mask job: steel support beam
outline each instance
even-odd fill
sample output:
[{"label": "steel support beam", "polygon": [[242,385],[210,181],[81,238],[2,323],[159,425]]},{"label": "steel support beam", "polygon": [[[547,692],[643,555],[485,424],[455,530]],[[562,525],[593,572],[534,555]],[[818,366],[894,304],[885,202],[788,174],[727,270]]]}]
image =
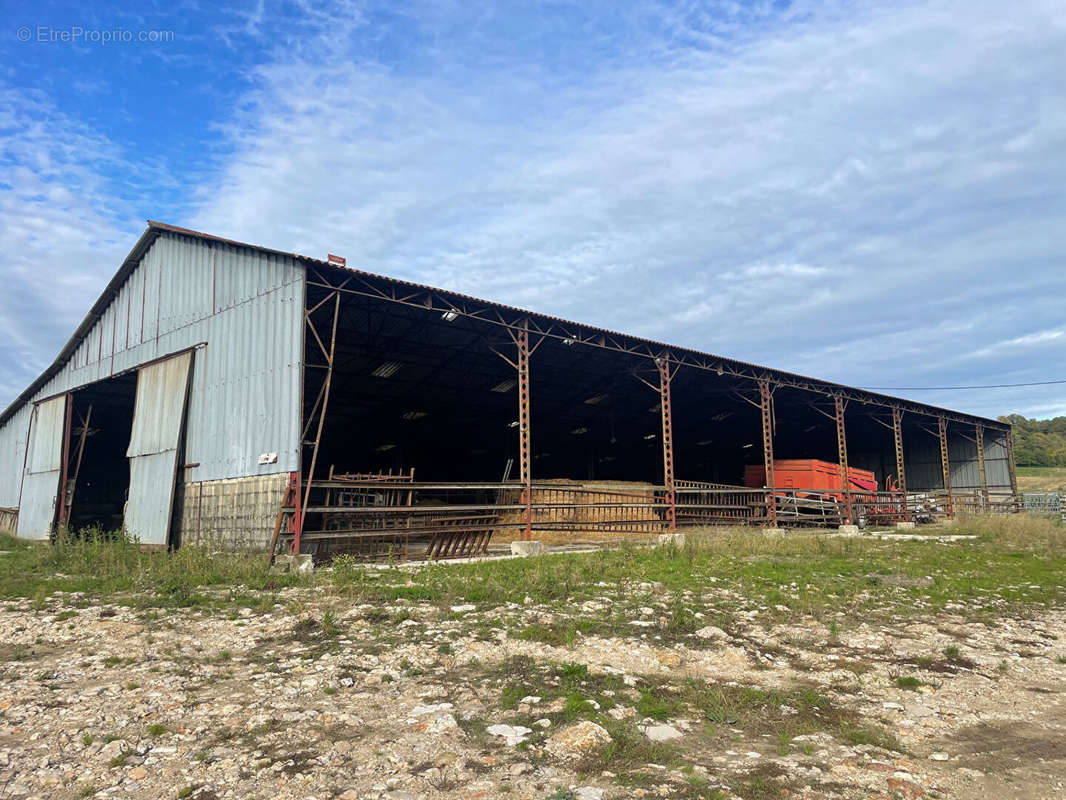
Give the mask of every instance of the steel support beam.
[{"label": "steel support beam", "polygon": [[906,480],[905,459],[902,430],[902,417],[904,412],[899,406],[892,407],[893,433],[897,475],[897,482],[902,495],[902,505],[904,514],[908,513],[907,485]]},{"label": "steel support beam", "polygon": [[[515,331],[525,325],[532,336],[552,338],[570,345],[580,344],[651,359],[658,358],[665,344],[601,330],[559,319],[530,317],[520,310],[491,305],[468,297],[421,286],[397,285],[389,279],[362,273],[349,275],[352,286],[334,287],[321,276],[319,266],[309,268],[307,286],[331,289],[437,313],[454,313],[481,322]],[[909,411],[929,416],[941,413],[952,421],[973,424],[975,417],[945,411],[887,396],[782,372],[773,372],[773,384],[831,396],[840,394],[847,399],[886,408],[899,405]],[[672,349],[669,358],[671,363],[747,380],[764,380],[767,368],[695,351]]]},{"label": "steel support beam", "polygon": [[839,394],[834,396],[834,405],[839,465],[841,484],[844,494],[846,516],[848,524],[852,524],[854,520],[852,496],[849,473],[845,421],[846,400]]},{"label": "steel support beam", "polygon": [[1008,464],[1012,498],[1015,502],[1019,502],[1016,469],[1013,428],[1007,431],[1005,436],[1008,458]]},{"label": "steel support beam", "polygon": [[[325,374],[323,384],[314,405],[303,426],[301,454],[305,448],[310,448],[310,460],[307,476],[307,482],[303,489],[303,498],[295,515],[295,520],[292,553],[299,554],[304,522],[304,514],[302,510],[308,506],[310,492],[313,484],[323,429],[328,407],[335,361],[336,351],[338,321],[340,316],[340,291],[335,288],[329,295],[310,309],[305,309],[305,322],[319,348],[324,359]],[[314,313],[324,307],[332,310],[328,347],[315,326]],[[315,430],[314,439],[309,441],[305,437],[313,426]]]},{"label": "steel support beam", "polygon": [[947,421],[944,415],[938,415],[938,436],[940,448],[943,486],[947,494],[948,514],[954,517],[954,505],[951,485],[947,430]]},{"label": "steel support beam", "polygon": [[522,483],[522,503],[524,507],[524,524],[521,535],[522,541],[529,541],[532,537],[532,498],[530,449],[531,445],[530,404],[530,379],[529,362],[530,356],[528,324],[513,334],[517,351],[516,367],[518,375],[519,455],[520,479]]},{"label": "steel support beam", "polygon": [[62,451],[61,472],[57,497],[57,505],[55,522],[57,532],[66,526],[66,513],[67,507],[66,500],[70,455],[73,408],[73,395],[68,393],[66,397]]},{"label": "steel support beam", "polygon": [[775,480],[774,470],[773,435],[774,431],[773,392],[769,379],[759,379],[760,407],[762,428],[762,437],[765,477],[765,483],[768,490],[768,503],[767,510],[769,527],[777,527]]},{"label": "steel support beam", "polygon": [[669,361],[664,358],[655,360],[659,375],[659,389],[661,400],[663,463],[664,484],[666,488],[667,520],[671,529],[676,529],[676,503],[674,469],[674,452],[672,422],[671,381],[672,377]]},{"label": "steel support beam", "polygon": [[987,512],[989,504],[989,495],[986,471],[984,445],[984,426],[980,424],[975,424],[975,439],[978,463],[982,503],[982,510]]}]

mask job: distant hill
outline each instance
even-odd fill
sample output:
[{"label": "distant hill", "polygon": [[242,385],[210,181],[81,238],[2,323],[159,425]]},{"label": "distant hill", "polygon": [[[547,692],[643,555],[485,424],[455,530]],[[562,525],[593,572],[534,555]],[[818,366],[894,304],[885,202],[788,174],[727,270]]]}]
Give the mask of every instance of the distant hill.
[{"label": "distant hill", "polygon": [[1014,433],[1016,464],[1020,466],[1066,466],[1066,416],[1058,417],[1048,420],[1029,419],[1017,414],[998,417],[999,421],[1010,423],[1013,427]]}]

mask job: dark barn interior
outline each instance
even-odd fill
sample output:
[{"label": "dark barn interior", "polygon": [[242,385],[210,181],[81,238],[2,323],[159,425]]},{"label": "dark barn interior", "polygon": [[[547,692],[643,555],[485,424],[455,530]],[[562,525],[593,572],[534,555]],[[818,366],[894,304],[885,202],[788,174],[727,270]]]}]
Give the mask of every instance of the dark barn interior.
[{"label": "dark barn interior", "polygon": [[[124,508],[129,486],[129,464],[126,452],[131,432],[138,373],[134,372],[94,383],[72,394],[72,420],[69,451],[68,486],[73,485],[73,491],[69,525],[72,530],[95,528],[107,531],[122,528]],[[79,447],[84,429],[84,447]],[[78,457],[79,448],[81,452],[80,465]]]},{"label": "dark barn interior", "polygon": [[[958,415],[815,380],[617,334],[377,276],[316,265],[307,274],[302,479],[311,540],[366,536],[399,528],[426,533],[463,527],[488,535],[581,537],[669,531],[681,524],[883,524],[920,518],[908,504],[921,504],[925,520],[951,515],[961,499],[952,495],[952,474],[965,478],[960,488],[985,492],[973,500],[986,506],[991,482],[974,477],[980,457],[967,441],[975,424]],[[773,474],[789,464],[818,464],[823,485],[797,483],[799,471],[775,484]],[[523,375],[528,385],[528,415],[522,412]],[[939,454],[949,447],[955,455],[949,470]],[[916,481],[907,487],[904,475],[914,465]]]}]

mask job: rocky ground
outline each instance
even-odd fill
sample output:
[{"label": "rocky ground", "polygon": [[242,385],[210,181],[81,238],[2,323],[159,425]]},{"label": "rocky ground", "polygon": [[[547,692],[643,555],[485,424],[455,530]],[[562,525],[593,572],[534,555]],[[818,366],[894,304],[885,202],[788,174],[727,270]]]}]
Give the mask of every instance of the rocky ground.
[{"label": "rocky ground", "polygon": [[[211,798],[531,798],[537,800],[616,798],[1051,798],[1066,794],[1066,611],[1052,608],[1022,616],[976,617],[960,607],[935,615],[828,618],[774,616],[759,606],[716,617],[714,587],[678,601],[642,600],[610,634],[581,632],[581,621],[602,618],[620,600],[619,587],[603,585],[601,595],[564,608],[531,600],[494,607],[400,601],[389,607],[357,603],[330,589],[287,588],[274,593],[273,602],[217,608],[149,610],[67,594],[7,603],[0,613],[0,798],[46,797]],[[627,588],[627,596],[656,598],[655,584]],[[573,635],[559,634],[560,619],[577,626]]]}]

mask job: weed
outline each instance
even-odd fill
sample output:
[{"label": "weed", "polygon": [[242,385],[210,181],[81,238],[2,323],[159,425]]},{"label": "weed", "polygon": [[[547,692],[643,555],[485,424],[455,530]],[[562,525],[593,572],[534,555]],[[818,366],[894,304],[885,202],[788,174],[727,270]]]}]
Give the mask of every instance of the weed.
[{"label": "weed", "polygon": [[894,683],[896,687],[901,689],[917,691],[922,686],[926,684],[920,679],[913,676],[899,676],[894,679]]},{"label": "weed", "polygon": [[86,734],[81,737],[81,741],[83,745],[88,746],[92,744],[94,740],[93,735]]},{"label": "weed", "polygon": [[961,655],[961,651],[959,647],[955,645],[950,645],[952,646],[945,647],[943,651],[944,656],[949,659],[958,659]]},{"label": "weed", "polygon": [[169,729],[164,725],[156,723],[148,726],[147,731],[148,735],[152,737],[159,737],[169,732]]},{"label": "weed", "polygon": [[661,689],[654,687],[646,687],[641,690],[641,694],[635,705],[637,712],[644,717],[662,721],[677,715],[681,711],[680,704],[677,700],[666,695]]}]

